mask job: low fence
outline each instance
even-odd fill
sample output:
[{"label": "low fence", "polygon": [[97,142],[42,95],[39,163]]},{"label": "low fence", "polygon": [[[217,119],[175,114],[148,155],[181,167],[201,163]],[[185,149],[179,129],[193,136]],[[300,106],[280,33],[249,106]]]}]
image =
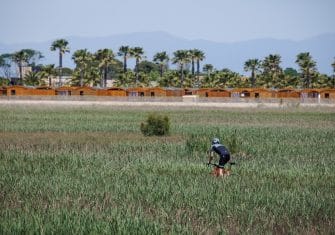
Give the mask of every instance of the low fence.
[{"label": "low fence", "polygon": [[33,100],[70,101],[108,101],[131,102],[176,102],[199,103],[257,103],[262,104],[262,103],[285,104],[335,104],[335,99],[306,98],[251,98],[229,97],[215,97],[211,98],[207,97],[200,97],[189,99],[185,99],[185,97],[157,97],[125,96],[121,97],[113,96],[0,96],[0,100]]},{"label": "low fence", "polygon": [[121,101],[128,102],[181,102],[183,101],[182,97],[148,97],[142,96],[144,97],[136,96],[0,96],[0,100],[34,100],[38,101],[39,100],[44,101],[42,100],[49,101],[47,100],[54,101],[118,101],[123,102]]}]

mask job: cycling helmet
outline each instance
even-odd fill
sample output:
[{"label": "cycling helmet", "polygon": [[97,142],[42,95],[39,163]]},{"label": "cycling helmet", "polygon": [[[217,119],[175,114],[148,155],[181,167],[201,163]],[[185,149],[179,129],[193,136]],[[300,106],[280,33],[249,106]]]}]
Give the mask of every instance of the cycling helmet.
[{"label": "cycling helmet", "polygon": [[213,138],[212,141],[213,146],[215,144],[220,144],[220,140],[217,138]]}]

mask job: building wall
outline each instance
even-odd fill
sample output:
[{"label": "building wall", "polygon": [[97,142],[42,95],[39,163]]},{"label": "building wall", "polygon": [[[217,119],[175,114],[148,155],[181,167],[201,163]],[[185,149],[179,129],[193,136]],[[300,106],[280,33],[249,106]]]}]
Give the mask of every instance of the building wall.
[{"label": "building wall", "polygon": [[159,88],[149,88],[145,93],[146,96],[153,96],[151,97],[156,96],[160,97],[162,96],[166,96],[166,90]]},{"label": "building wall", "polygon": [[29,89],[22,86],[11,86],[13,87],[8,87],[7,90],[7,96],[26,96],[30,95],[30,92],[27,90]]},{"label": "building wall", "polygon": [[185,91],[182,89],[166,89],[166,96],[171,97],[183,97],[181,96],[185,95]]},{"label": "building wall", "polygon": [[271,90],[263,89],[253,89],[249,92],[251,93],[251,98],[275,98],[275,92]]},{"label": "building wall", "polygon": [[78,88],[77,88],[72,91],[72,95],[88,96],[93,96],[97,95],[97,90],[89,87],[80,87]]},{"label": "building wall", "polygon": [[225,90],[212,90],[208,92],[208,97],[230,97],[230,92]]},{"label": "building wall", "polygon": [[71,87],[58,87],[60,88],[56,88],[55,91],[55,95],[62,96],[72,95],[75,88]]},{"label": "building wall", "polygon": [[0,87],[0,96],[6,96],[7,94],[7,88],[5,87]]},{"label": "building wall", "polygon": [[[43,96],[64,95],[105,96],[144,96],[149,97],[153,96],[158,97],[162,97],[166,96],[173,97],[181,97],[186,94],[186,90],[177,88],[173,89],[167,89],[155,87],[156,88],[130,88],[126,89],[120,88],[114,88],[96,89],[89,87],[60,87],[55,89],[48,87],[35,87],[13,86],[6,87],[0,87],[0,96],[4,95],[11,96],[15,95],[18,96],[29,96],[38,95]],[[275,90],[265,89],[259,89],[243,88],[241,89],[234,89],[230,90],[220,89],[187,89],[188,92],[199,96],[200,97],[225,97],[252,98],[250,99],[259,98],[317,98],[320,96],[321,99],[335,99],[335,89],[306,89],[302,90],[288,89]]]},{"label": "building wall", "polygon": [[320,98],[323,99],[335,99],[335,89],[322,89],[320,92]]},{"label": "building wall", "polygon": [[248,98],[254,98],[256,97],[252,96],[252,89],[248,88],[236,88],[231,91],[231,97]]},{"label": "building wall", "polygon": [[301,92],[297,90],[290,89],[286,89],[284,90],[278,90],[276,94],[276,98],[300,98],[301,94]]},{"label": "building wall", "polygon": [[32,91],[33,93],[33,95],[50,96],[54,96],[55,94],[55,89],[45,88],[36,88]]},{"label": "building wall", "polygon": [[197,95],[200,97],[208,97],[208,94],[210,89],[206,88],[200,88],[202,89],[198,89],[196,92],[196,96]]},{"label": "building wall", "polygon": [[97,90],[97,95],[100,96],[107,96],[122,97],[127,96],[127,94],[126,90],[125,90],[121,88],[112,88],[107,89],[103,89]]},{"label": "building wall", "polygon": [[119,97],[123,97],[127,96],[127,92],[124,90],[108,90],[107,93],[108,91],[107,95],[110,96]]},{"label": "building wall", "polygon": [[136,96],[140,97],[145,96],[148,89],[147,88],[143,88],[140,87],[136,88],[128,88],[127,91],[127,96]]}]

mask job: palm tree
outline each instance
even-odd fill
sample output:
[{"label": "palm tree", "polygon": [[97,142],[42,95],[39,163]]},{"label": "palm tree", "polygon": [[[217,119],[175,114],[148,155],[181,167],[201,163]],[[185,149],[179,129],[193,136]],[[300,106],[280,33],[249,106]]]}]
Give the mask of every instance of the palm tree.
[{"label": "palm tree", "polygon": [[184,81],[184,66],[190,62],[189,50],[178,50],[174,52],[174,57],[172,61],[175,64],[179,64],[180,70],[180,86],[183,87]]},{"label": "palm tree", "polygon": [[212,72],[214,68],[212,64],[205,64],[203,67],[203,69],[206,73],[207,71],[207,76],[210,77],[210,75]]},{"label": "palm tree", "polygon": [[277,73],[282,71],[280,70],[282,70],[280,66],[281,60],[281,56],[278,54],[270,54],[269,56],[265,57],[264,62],[263,60],[262,67],[264,68],[264,72],[269,73]]},{"label": "palm tree", "polygon": [[194,78],[195,74],[195,49],[191,50],[188,50],[188,53],[191,64],[191,70],[192,78]]},{"label": "palm tree", "polygon": [[207,73],[205,77],[204,75],[204,78],[201,82],[201,87],[207,87],[205,88],[211,87],[215,87],[215,83],[213,78],[212,73],[214,70],[214,66],[211,64],[204,64],[202,68],[203,71]]},{"label": "palm tree", "polygon": [[334,57],[334,61],[331,65],[333,69],[333,86],[335,89],[335,59]]},{"label": "palm tree", "polygon": [[23,49],[11,55],[10,54],[6,54],[7,59],[8,58],[11,57],[11,60],[18,66],[19,70],[19,83],[21,83],[22,85],[23,79],[23,75],[24,77],[23,71],[23,67],[30,65],[32,65],[34,66],[37,60],[43,58],[43,56],[41,53],[41,52],[31,49]]},{"label": "palm tree", "polygon": [[205,53],[203,51],[196,49],[193,50],[194,57],[196,61],[197,65],[197,75],[199,81],[200,69],[200,61],[203,61],[205,58]]},{"label": "palm tree", "polygon": [[32,86],[36,86],[40,85],[41,81],[41,73],[39,72],[30,71],[25,75],[24,80],[25,78],[25,84],[28,85]]},{"label": "palm tree", "polygon": [[80,86],[82,87],[85,74],[85,73],[88,69],[93,59],[92,54],[86,49],[81,49],[76,51],[75,51],[72,57],[76,65],[76,67],[79,71],[80,75]]},{"label": "palm tree", "polygon": [[120,74],[120,75],[115,84],[118,87],[129,87],[129,85],[134,83],[135,77],[133,71],[128,71],[125,73]]},{"label": "palm tree", "polygon": [[167,64],[169,60],[169,57],[166,51],[162,51],[164,52],[159,52],[154,55],[153,60],[155,62],[158,64],[159,64],[160,68],[160,77],[162,78],[163,76],[164,68]]},{"label": "palm tree", "polygon": [[272,87],[279,83],[278,78],[280,77],[278,76],[282,74],[282,69],[280,66],[281,60],[281,56],[277,54],[270,54],[269,56],[265,57],[262,63],[263,73],[264,77],[266,81],[264,82],[268,85],[266,86],[272,86]]},{"label": "palm tree", "polygon": [[[6,75],[4,76],[7,77],[6,74],[6,72],[5,72],[8,68],[9,65],[7,64],[4,57],[2,57],[4,56],[0,54],[0,66],[1,70],[5,71],[2,73]],[[1,78],[1,74],[0,76]]]},{"label": "palm tree", "polygon": [[109,70],[110,66],[114,63],[114,55],[112,50],[110,49],[101,49],[96,52],[95,57],[97,60],[99,64],[98,66],[101,70],[103,75],[103,79],[101,79],[100,86],[102,87],[106,87],[107,85],[107,77]]},{"label": "palm tree", "polygon": [[48,64],[50,65],[46,65],[42,67],[41,74],[42,77],[46,77],[48,78],[48,82],[50,88],[52,85],[51,77],[56,74],[55,68],[54,66],[56,65],[52,64]]},{"label": "palm tree", "polygon": [[4,66],[5,64],[5,60],[3,56],[4,55],[0,55],[0,66]]},{"label": "palm tree", "polygon": [[135,47],[131,49],[130,54],[131,56],[135,58],[136,62],[135,69],[136,85],[138,83],[139,79],[138,80],[139,76],[139,64],[142,59],[143,59],[143,55],[144,53],[143,48],[139,47]]},{"label": "palm tree", "polygon": [[14,63],[16,63],[19,69],[19,84],[22,84],[23,82],[23,67],[27,65],[29,58],[29,57],[28,53],[24,50],[19,50],[21,51],[16,52],[12,55],[12,59]]},{"label": "palm tree", "polygon": [[3,76],[9,80],[10,80],[11,74],[12,73],[11,68],[11,63],[13,60],[13,55],[8,53],[0,55],[0,61],[1,59],[0,66],[1,70],[2,68],[2,72]]},{"label": "palm tree", "polygon": [[306,87],[309,88],[311,83],[311,77],[316,71],[316,63],[312,58],[309,52],[305,52],[297,55],[297,58],[295,62],[299,65],[301,71],[302,77]]},{"label": "palm tree", "polygon": [[44,57],[41,52],[37,51],[38,50],[28,49],[24,49],[21,51],[24,51],[27,55],[28,60],[27,58],[28,67],[29,66],[33,67],[33,69],[35,68],[38,61],[40,59]]},{"label": "palm tree", "polygon": [[122,56],[123,58],[123,72],[126,73],[127,69],[127,60],[130,55],[131,49],[129,46],[121,46],[119,49],[118,56]]},{"label": "palm tree", "polygon": [[259,70],[262,62],[257,59],[250,59],[246,61],[244,65],[244,69],[247,73],[247,71],[251,71],[251,84],[253,88],[255,86],[256,74]]},{"label": "palm tree", "polygon": [[162,78],[158,80],[159,86],[164,87],[175,87],[180,86],[179,83],[180,83],[179,72],[174,70],[168,70],[170,71],[166,71],[166,72]]},{"label": "palm tree", "polygon": [[62,59],[64,54],[68,52],[70,52],[68,45],[69,44],[67,40],[63,39],[59,39],[55,41],[51,44],[50,50],[53,51],[59,50],[59,85],[61,85],[62,81]]},{"label": "palm tree", "polygon": [[227,71],[223,71],[224,75],[226,81],[225,86],[232,88],[236,88],[245,87],[248,85],[248,80],[243,78],[240,74],[233,72],[229,70],[225,70]]}]

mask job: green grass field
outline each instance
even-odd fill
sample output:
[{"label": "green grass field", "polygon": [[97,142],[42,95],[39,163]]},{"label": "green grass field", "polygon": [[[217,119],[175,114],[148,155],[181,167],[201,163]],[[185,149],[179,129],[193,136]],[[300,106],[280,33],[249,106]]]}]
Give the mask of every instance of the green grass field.
[{"label": "green grass field", "polygon": [[[171,134],[166,137],[144,137],[140,131],[140,125],[154,108],[77,107],[15,106],[0,105],[0,234],[194,234],[333,234],[335,229],[335,109],[224,109],[220,110],[204,109],[160,108],[158,112],[169,116],[171,124]],[[232,150],[237,165],[233,169],[233,175],[223,178],[215,178],[209,175],[211,169],[206,166],[206,151],[213,136],[219,136]]]}]

